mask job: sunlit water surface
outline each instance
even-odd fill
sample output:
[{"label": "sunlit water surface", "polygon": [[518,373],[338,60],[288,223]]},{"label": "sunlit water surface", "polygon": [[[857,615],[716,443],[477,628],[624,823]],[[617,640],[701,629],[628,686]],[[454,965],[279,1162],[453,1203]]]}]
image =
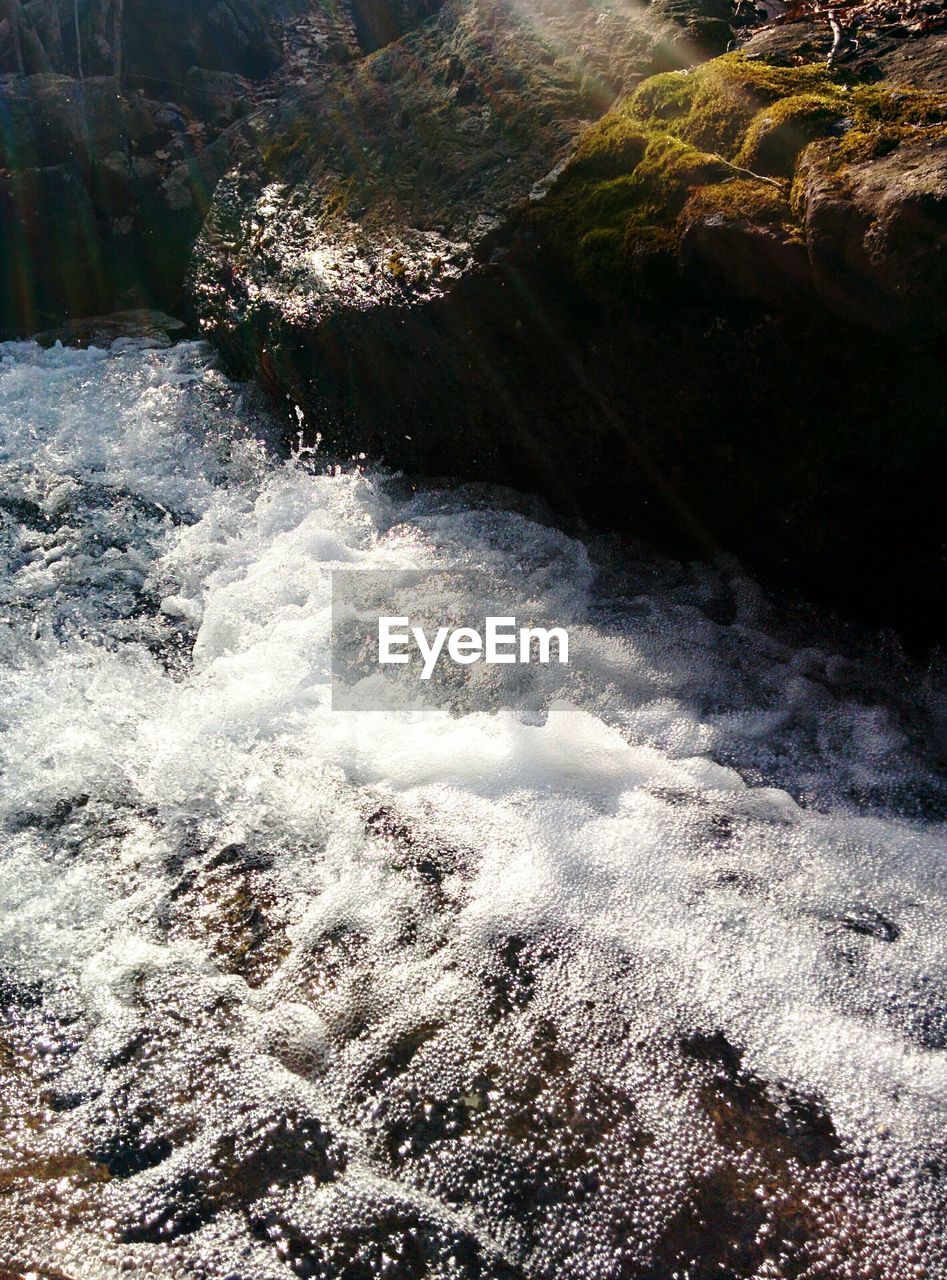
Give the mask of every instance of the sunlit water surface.
[{"label": "sunlit water surface", "polygon": [[[735,573],[662,564],[566,537],[513,498],[462,490],[419,493],[385,475],[324,474],[318,460],[280,457],[245,397],[194,343],[160,351],[125,341],[109,352],[0,347],[0,672],[3,730],[0,829],[0,1269],[87,1280],[122,1275],[361,1280],[686,1277],[942,1277],[947,1068],[943,790],[932,762],[936,699],[923,673],[784,639],[757,590]],[[483,568],[571,626],[575,660],[521,689],[519,669],[480,669],[462,713],[335,713],[329,708],[329,585],[332,568]]]}]

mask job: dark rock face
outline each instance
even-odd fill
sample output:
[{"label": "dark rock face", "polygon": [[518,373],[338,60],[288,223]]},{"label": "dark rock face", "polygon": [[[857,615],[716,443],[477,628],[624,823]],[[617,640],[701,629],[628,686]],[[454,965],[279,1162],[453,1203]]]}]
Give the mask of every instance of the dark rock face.
[{"label": "dark rock face", "polygon": [[254,368],[298,429],[292,406],[300,405],[328,448],[344,456],[365,452],[411,472],[462,475],[544,494],[558,512],[644,539],[682,558],[736,551],[748,569],[768,581],[928,640],[939,635],[936,585],[943,575],[940,488],[947,428],[947,378],[940,360],[803,309],[779,316],[683,288],[664,307],[593,300],[526,241],[499,259],[471,270],[450,294],[410,308],[389,306],[338,313],[314,327],[296,326],[271,304],[253,309],[250,324],[227,331],[234,363]]},{"label": "dark rock face", "polygon": [[[281,59],[279,29],[274,16],[301,6],[302,0],[281,5],[264,0],[163,0],[159,5],[145,0],[124,0],[121,40],[117,41],[115,0],[35,0],[15,0],[8,8],[16,14],[22,55],[27,73],[54,71],[74,75],[97,76],[116,74],[116,44],[120,44],[124,74],[148,80],[152,93],[162,81],[166,87],[184,81],[191,66],[233,72],[255,80],[274,72]],[[0,40],[0,69],[5,72],[18,71],[15,47],[8,24]]]},{"label": "dark rock face", "polygon": [[695,267],[710,280],[716,280],[726,292],[742,299],[753,300],[781,310],[798,308],[812,303],[813,295],[810,264],[806,246],[772,228],[756,225],[748,219],[726,219],[714,215],[689,222],[682,237],[682,261],[686,267]]},{"label": "dark rock face", "polygon": [[206,133],[189,111],[136,94],[123,95],[114,79],[101,78],[78,81],[53,74],[13,80],[0,88],[0,208],[0,332],[29,333],[68,317],[97,314],[125,306],[171,306],[179,293],[188,253],[207,207],[207,195],[222,168],[225,153],[205,146]]},{"label": "dark rock face", "polygon": [[281,60],[281,49],[278,30],[272,18],[272,5],[256,0],[164,0],[159,6],[151,0],[125,0],[125,24],[127,33],[124,54],[127,75],[133,81],[138,76],[172,85],[185,81],[191,66],[211,71],[233,73],[254,80],[262,79],[276,70]]},{"label": "dark rock face", "polygon": [[904,141],[893,152],[848,167],[841,176],[826,165],[825,150],[816,146],[807,151],[800,175],[804,193],[807,242],[815,287],[827,306],[839,315],[884,331],[945,331],[947,316],[947,136],[925,136],[923,132],[915,141]]},{"label": "dark rock face", "polygon": [[[96,215],[87,191],[74,166],[63,164],[21,171],[0,181],[0,252],[4,266],[0,306],[4,317],[51,314],[62,299],[78,301],[84,307],[86,299],[103,301],[107,294],[95,268],[102,266]],[[46,264],[40,273],[33,265],[40,262]],[[80,267],[80,254],[90,254]]]},{"label": "dark rock face", "polygon": [[[0,70],[33,73],[0,79],[0,199],[5,216],[0,238],[0,335],[22,335],[82,316],[129,308],[176,309],[190,252],[218,181],[247,141],[232,128],[262,103],[280,99],[289,88],[304,84],[315,93],[336,67],[399,37],[436,11],[439,0],[356,0],[338,5],[309,0],[165,0],[160,4],[126,0],[123,8],[111,0],[51,0],[14,1],[17,42],[9,21],[0,21]],[[123,11],[120,40],[115,21]]]}]

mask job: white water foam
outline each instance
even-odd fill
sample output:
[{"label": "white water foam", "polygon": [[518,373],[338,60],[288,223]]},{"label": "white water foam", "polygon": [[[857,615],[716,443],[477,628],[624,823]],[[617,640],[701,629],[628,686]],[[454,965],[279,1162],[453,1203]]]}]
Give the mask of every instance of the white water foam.
[{"label": "white water foam", "polygon": [[[127,342],[108,353],[5,344],[0,369],[2,821],[0,955],[3,1164],[20,1184],[0,1205],[7,1218],[0,1264],[97,1280],[114,1275],[483,1277],[918,1276],[941,1274],[947,1052],[943,787],[930,760],[932,697],[917,673],[886,678],[849,656],[780,639],[759,593],[737,574],[658,563],[565,536],[515,500],[471,490],[414,492],[386,475],[332,472],[277,456],[251,406],[195,343],[160,351]],[[572,628],[574,663],[544,669],[538,694],[514,670],[480,669],[463,712],[332,712],[328,696],[331,570],[460,566],[487,570]]]}]

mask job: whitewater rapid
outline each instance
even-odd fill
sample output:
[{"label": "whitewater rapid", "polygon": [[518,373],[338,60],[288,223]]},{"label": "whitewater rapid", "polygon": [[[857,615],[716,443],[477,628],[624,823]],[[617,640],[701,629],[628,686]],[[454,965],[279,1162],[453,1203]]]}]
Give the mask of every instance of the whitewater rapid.
[{"label": "whitewater rapid", "polygon": [[[163,348],[129,340],[107,351],[0,346],[0,1269],[95,1280],[133,1272],[144,1276],[630,1280],[634,1277],[933,1277],[945,1275],[947,981],[944,786],[934,750],[944,710],[933,681],[898,657],[790,638],[760,592],[734,569],[680,566],[560,532],[528,500],[475,488],[417,489],[402,479],[279,452],[251,389],[229,384],[199,343]],[[574,659],[521,690],[515,670],[481,671],[464,706],[397,714],[330,708],[331,570],[458,567],[483,570],[570,627]]]}]

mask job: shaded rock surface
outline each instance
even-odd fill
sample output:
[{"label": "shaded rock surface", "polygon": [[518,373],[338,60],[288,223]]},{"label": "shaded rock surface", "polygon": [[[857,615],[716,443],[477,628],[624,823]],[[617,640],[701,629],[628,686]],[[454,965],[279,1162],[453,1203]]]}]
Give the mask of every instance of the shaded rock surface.
[{"label": "shaded rock surface", "polygon": [[5,125],[0,140],[0,332],[31,332],[66,318],[106,312],[121,306],[172,305],[178,293],[189,249],[200,226],[214,180],[222,166],[215,158],[204,126],[187,109],[120,91],[117,81],[106,77],[78,81],[50,73],[11,81],[0,88],[0,107]]},{"label": "shaded rock surface", "polygon": [[124,0],[120,33],[116,29],[117,6],[113,0],[15,0],[3,10],[7,20],[0,32],[0,71],[15,73],[20,69],[8,14],[12,11],[17,22],[21,55],[27,72],[55,71],[72,75],[94,76],[116,74],[116,50],[127,75],[170,85],[184,80],[191,66],[237,73],[254,79],[273,73],[281,58],[279,32],[273,18],[302,7],[306,0],[287,0],[276,5],[268,0],[165,0],[158,4],[143,0]]},{"label": "shaded rock surface", "polygon": [[896,329],[943,332],[947,312],[947,136],[922,136],[902,142],[892,153],[848,166],[841,178],[826,161],[825,149],[814,147],[806,154],[799,178],[803,193],[807,244],[815,287],[826,304],[838,315],[885,330]]},{"label": "shaded rock surface", "polygon": [[191,248],[200,229],[216,183],[232,161],[226,130],[283,89],[282,77],[302,67],[309,78],[360,53],[352,8],[292,0],[239,4],[224,0],[209,6],[186,0],[157,5],[127,0],[120,40],[115,40],[116,7],[99,0],[80,4],[75,16],[71,2],[52,6],[36,2],[18,8],[19,59],[12,43],[10,22],[0,23],[0,69],[12,74],[21,63],[28,75],[5,74],[0,81],[0,334],[25,334],[73,318],[133,307],[175,308]]},{"label": "shaded rock surface", "polygon": [[901,85],[912,85],[938,91],[947,90],[947,33],[941,33],[922,39],[900,43],[879,61],[886,79],[891,83]]}]

